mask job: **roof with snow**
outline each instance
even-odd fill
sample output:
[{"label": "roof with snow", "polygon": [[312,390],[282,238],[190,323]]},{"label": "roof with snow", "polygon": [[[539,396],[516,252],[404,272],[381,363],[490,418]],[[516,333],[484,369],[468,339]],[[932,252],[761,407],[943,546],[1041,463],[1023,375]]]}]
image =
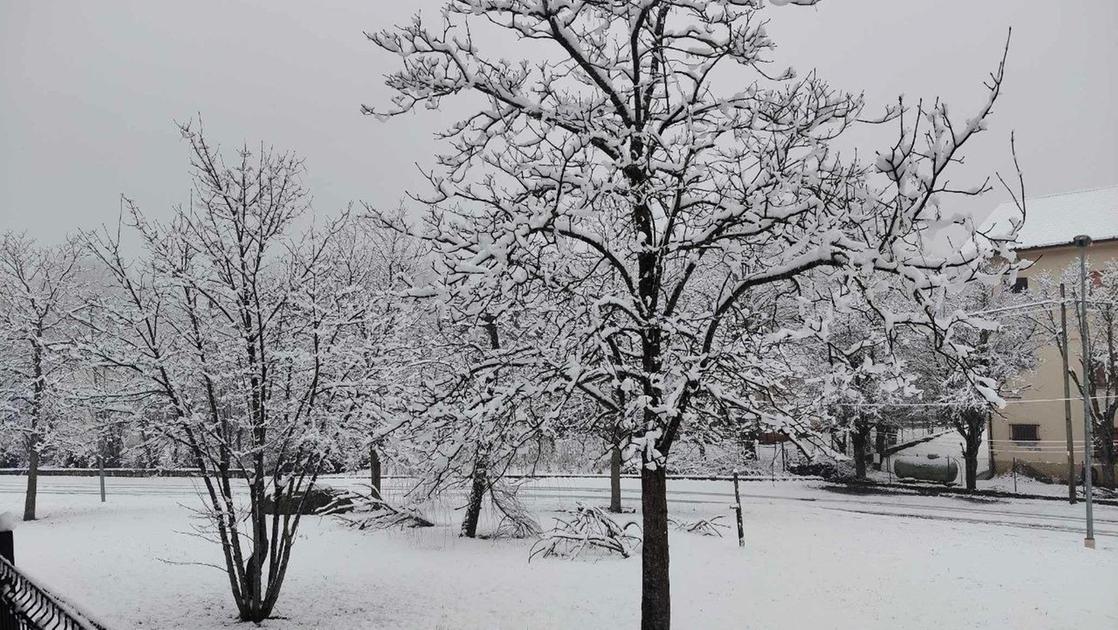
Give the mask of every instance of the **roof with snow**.
[{"label": "roof with snow", "polygon": [[[1118,238],[1118,185],[1113,186],[1026,199],[1027,216],[1018,236],[1017,247],[1023,249],[1064,245],[1070,245],[1076,235],[1087,234],[1097,241]],[[988,231],[993,235],[1005,233],[1012,228],[1013,223],[1020,220],[1020,213],[1014,203],[1006,202],[996,207],[983,224],[983,231]]]}]

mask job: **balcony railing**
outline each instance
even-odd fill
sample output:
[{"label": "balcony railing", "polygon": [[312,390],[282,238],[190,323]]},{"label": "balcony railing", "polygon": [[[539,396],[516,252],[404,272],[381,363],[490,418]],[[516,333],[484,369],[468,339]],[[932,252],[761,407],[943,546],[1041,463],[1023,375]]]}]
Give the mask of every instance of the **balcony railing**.
[{"label": "balcony railing", "polygon": [[87,616],[22,573],[6,558],[0,555],[0,630],[106,630],[103,626],[91,620]]}]

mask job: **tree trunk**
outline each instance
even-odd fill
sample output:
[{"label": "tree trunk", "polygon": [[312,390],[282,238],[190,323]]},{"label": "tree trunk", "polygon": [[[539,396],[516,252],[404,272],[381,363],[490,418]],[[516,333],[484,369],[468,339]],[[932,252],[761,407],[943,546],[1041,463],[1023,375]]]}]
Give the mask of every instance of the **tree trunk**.
[{"label": "tree trunk", "polygon": [[375,445],[370,445],[370,478],[373,496],[377,499],[382,499],[381,485],[382,477],[382,469],[380,457]]},{"label": "tree trunk", "polygon": [[622,513],[620,476],[621,468],[621,450],[619,445],[615,444],[611,446],[610,465],[610,502],[609,511],[615,513]]},{"label": "tree trunk", "polygon": [[29,451],[27,485],[23,520],[26,521],[36,520],[37,486],[40,457],[38,449],[37,439],[32,441],[32,445]]},{"label": "tree trunk", "polygon": [[988,413],[975,410],[967,410],[962,413],[962,422],[956,422],[956,429],[964,439],[963,452],[965,482],[967,490],[976,490],[977,475],[978,457],[987,420]]},{"label": "tree trunk", "polygon": [[[264,480],[265,472],[262,452],[258,452],[253,458],[254,476],[250,492],[251,508],[251,518],[254,530],[253,539],[253,551],[250,557],[249,567],[246,571],[249,583],[251,614],[247,620],[257,623],[266,619],[270,614],[270,609],[265,610],[265,585],[263,573],[264,564],[269,551],[268,518],[263,509],[265,494]],[[254,428],[254,437],[259,449],[263,449],[262,429]]]},{"label": "tree trunk", "polygon": [[642,569],[642,585],[641,630],[669,630],[671,619],[670,608],[669,551],[668,536],[668,516],[666,496],[666,471],[662,465],[653,470],[643,466],[641,472],[643,530]]},{"label": "tree trunk", "polygon": [[967,453],[964,458],[965,470],[965,482],[967,490],[976,490],[977,470],[977,454],[973,454]]},{"label": "tree trunk", "polygon": [[857,479],[866,479],[866,458],[869,428],[867,427],[860,427],[856,425],[855,429],[851,433],[851,440],[853,451],[853,455],[855,462],[855,474]]},{"label": "tree trunk", "polygon": [[471,489],[464,519],[461,528],[460,536],[475,538],[477,533],[477,528],[484,495],[486,491],[487,479],[485,467],[481,465],[476,465],[473,474]]},{"label": "tree trunk", "polygon": [[[484,445],[479,445],[478,453],[474,462],[474,469],[472,473],[472,483],[464,517],[459,536],[475,538],[483,500],[488,485],[487,472],[487,460],[488,452]],[[489,337],[491,349],[496,350],[500,349],[500,340],[495,318],[487,314],[483,316],[484,327]]]},{"label": "tree trunk", "polygon": [[1114,489],[1116,484],[1115,473],[1116,454],[1114,443],[1115,432],[1113,418],[1108,418],[1096,427],[1095,436],[1099,443],[1099,458],[1100,472],[1098,480],[1100,486],[1110,489]]},{"label": "tree trunk", "polygon": [[40,431],[43,424],[43,402],[45,385],[44,380],[42,349],[42,332],[41,327],[37,332],[36,338],[32,343],[32,360],[34,377],[31,422],[30,430],[27,443],[28,449],[28,476],[23,521],[31,521],[36,519],[37,490],[38,472],[40,460]]},{"label": "tree trunk", "polygon": [[968,490],[976,490],[978,458],[978,443],[971,445],[971,441],[968,437],[964,450],[965,485]]}]

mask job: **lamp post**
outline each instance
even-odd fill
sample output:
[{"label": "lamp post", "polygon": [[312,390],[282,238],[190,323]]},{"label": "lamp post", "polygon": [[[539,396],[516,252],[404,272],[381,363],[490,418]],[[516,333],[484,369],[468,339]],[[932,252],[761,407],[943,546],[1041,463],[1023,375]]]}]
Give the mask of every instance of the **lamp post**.
[{"label": "lamp post", "polygon": [[1080,280],[1080,330],[1083,361],[1083,377],[1081,384],[1084,414],[1084,464],[1086,523],[1086,534],[1084,542],[1085,547],[1095,549],[1093,522],[1092,491],[1092,450],[1093,446],[1092,425],[1092,412],[1088,395],[1090,380],[1093,376],[1087,316],[1086,295],[1086,249],[1091,243],[1091,238],[1086,235],[1077,235],[1073,241],[1079,252]]}]

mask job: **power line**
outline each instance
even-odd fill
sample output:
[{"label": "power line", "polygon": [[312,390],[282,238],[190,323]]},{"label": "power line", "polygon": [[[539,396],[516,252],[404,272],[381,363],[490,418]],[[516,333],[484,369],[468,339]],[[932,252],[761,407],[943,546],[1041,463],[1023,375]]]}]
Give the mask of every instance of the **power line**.
[{"label": "power line", "polygon": [[[921,403],[848,403],[836,402],[831,404],[838,406],[860,408],[916,407],[926,408],[931,407],[958,407],[963,406],[958,403],[935,402]],[[1004,400],[1005,404],[1025,404],[1076,401],[1082,400],[1081,396],[1074,397],[1024,400]],[[1094,396],[1087,398],[1091,400],[1110,400],[1116,397],[1111,396]]]},{"label": "power line", "polygon": [[[1059,440],[1025,440],[1003,439],[989,440],[990,442],[1003,443],[1026,444],[1030,445],[1035,444],[1058,444],[1062,446],[1066,446],[1066,440],[1063,439]],[[1082,439],[1074,441],[1077,443],[1082,443]]]},{"label": "power line", "polygon": [[[1066,298],[1062,300],[1058,299],[1044,300],[1033,302],[990,309],[968,313],[969,316],[975,316],[1033,309],[1044,306],[1049,306],[1062,304],[1080,304],[1082,300],[1075,298]],[[1118,305],[1118,302],[1107,300],[1094,300],[1088,299],[1086,301],[1088,305],[1102,305],[1113,306]]]}]

